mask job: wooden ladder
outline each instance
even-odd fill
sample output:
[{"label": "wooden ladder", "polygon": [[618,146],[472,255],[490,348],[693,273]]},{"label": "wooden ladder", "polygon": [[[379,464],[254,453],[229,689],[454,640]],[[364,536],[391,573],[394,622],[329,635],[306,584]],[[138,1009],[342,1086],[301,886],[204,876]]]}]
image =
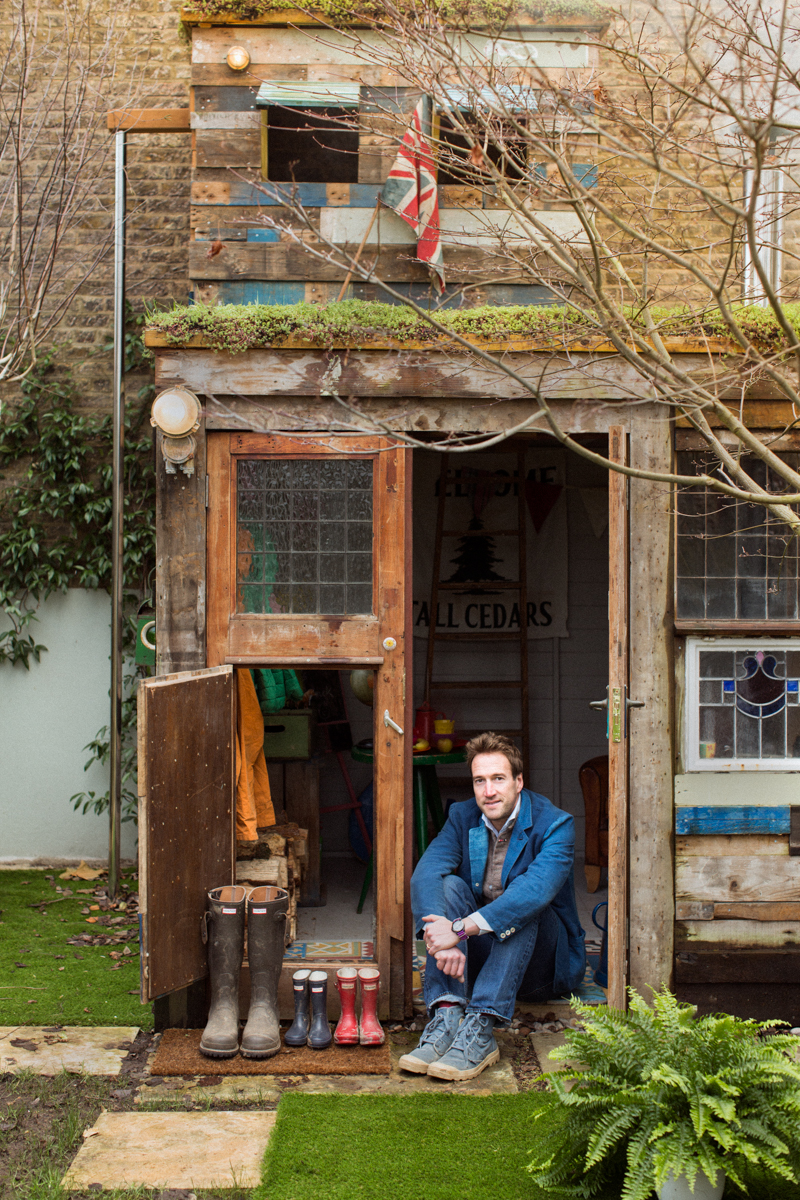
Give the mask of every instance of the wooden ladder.
[{"label": "wooden ladder", "polygon": [[[530,768],[529,749],[528,650],[527,625],[527,558],[524,479],[525,451],[520,449],[516,451],[518,492],[517,528],[474,532],[477,537],[489,532],[494,536],[513,536],[518,538],[518,580],[481,583],[440,582],[443,538],[460,538],[473,535],[468,531],[444,529],[447,484],[464,481],[450,470],[449,454],[442,453],[435,537],[425,678],[425,699],[429,704],[432,691],[477,689],[490,690],[520,690],[520,728],[498,729],[494,731],[521,740],[526,771]],[[460,632],[439,632],[437,628],[440,592],[465,590],[491,592],[501,590],[519,591],[520,632],[501,630],[480,635]],[[433,677],[434,656],[437,642],[465,642],[474,643],[483,641],[518,641],[520,649],[520,671],[518,680],[480,679],[476,680],[436,681]],[[485,730],[461,730],[470,737]]]}]

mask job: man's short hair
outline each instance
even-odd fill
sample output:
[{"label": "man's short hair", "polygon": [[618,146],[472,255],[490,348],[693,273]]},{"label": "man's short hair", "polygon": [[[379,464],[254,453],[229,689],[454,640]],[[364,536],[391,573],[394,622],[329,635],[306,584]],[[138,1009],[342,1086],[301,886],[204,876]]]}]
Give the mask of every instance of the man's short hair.
[{"label": "man's short hair", "polygon": [[523,760],[521,752],[513,741],[502,735],[492,732],[485,732],[471,739],[465,746],[466,760],[471,772],[473,760],[476,756],[486,754],[502,754],[507,758],[514,779],[523,774]]}]

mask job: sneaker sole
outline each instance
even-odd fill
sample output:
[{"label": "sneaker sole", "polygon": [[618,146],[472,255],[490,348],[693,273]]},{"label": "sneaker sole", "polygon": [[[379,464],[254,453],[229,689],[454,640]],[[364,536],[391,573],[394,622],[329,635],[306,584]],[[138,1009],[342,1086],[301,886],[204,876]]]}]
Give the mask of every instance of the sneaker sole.
[{"label": "sneaker sole", "polygon": [[410,1054],[402,1056],[398,1061],[398,1068],[411,1072],[424,1075],[428,1073],[429,1067],[431,1065],[421,1060],[416,1059]]},{"label": "sneaker sole", "polygon": [[479,1064],[473,1068],[460,1070],[438,1062],[433,1062],[426,1072],[429,1076],[449,1081],[464,1081],[474,1078],[481,1073],[488,1067],[499,1061],[500,1055],[499,1048],[491,1053]]}]

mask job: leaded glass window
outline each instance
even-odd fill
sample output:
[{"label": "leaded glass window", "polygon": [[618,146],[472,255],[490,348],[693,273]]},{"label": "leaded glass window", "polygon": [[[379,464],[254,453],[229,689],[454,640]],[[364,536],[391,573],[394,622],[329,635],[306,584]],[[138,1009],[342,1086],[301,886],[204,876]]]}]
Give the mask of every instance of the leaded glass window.
[{"label": "leaded glass window", "polygon": [[[798,542],[789,528],[761,505],[738,501],[708,490],[689,488],[679,491],[677,503],[677,595],[676,614],[678,619],[759,621],[800,619],[800,565]],[[685,451],[678,453],[678,470],[682,475],[712,473],[719,463],[710,453]],[[759,460],[743,458],[743,465],[754,480],[774,493],[789,487]],[[781,456],[796,471],[800,465],[800,454],[788,453]]]},{"label": "leaded glass window", "polygon": [[372,613],[373,467],[371,459],[327,459],[321,460],[305,459],[241,459],[238,463],[237,486],[237,611],[246,613],[347,615]]},{"label": "leaded glass window", "polygon": [[782,766],[800,770],[800,640],[750,639],[687,640],[687,703],[688,769],[720,770],[731,766],[771,769]]}]

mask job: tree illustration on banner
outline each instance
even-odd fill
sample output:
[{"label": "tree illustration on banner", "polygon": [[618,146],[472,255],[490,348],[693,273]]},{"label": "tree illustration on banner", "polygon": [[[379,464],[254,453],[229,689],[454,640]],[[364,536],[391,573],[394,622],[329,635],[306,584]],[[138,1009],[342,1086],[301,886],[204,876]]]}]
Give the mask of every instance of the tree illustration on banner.
[{"label": "tree illustration on banner", "polygon": [[494,538],[488,533],[479,534],[485,528],[480,518],[476,516],[469,523],[469,532],[460,538],[455,556],[451,561],[457,569],[447,582],[459,583],[505,581],[506,577],[495,572],[494,567],[500,561],[495,552]]}]

